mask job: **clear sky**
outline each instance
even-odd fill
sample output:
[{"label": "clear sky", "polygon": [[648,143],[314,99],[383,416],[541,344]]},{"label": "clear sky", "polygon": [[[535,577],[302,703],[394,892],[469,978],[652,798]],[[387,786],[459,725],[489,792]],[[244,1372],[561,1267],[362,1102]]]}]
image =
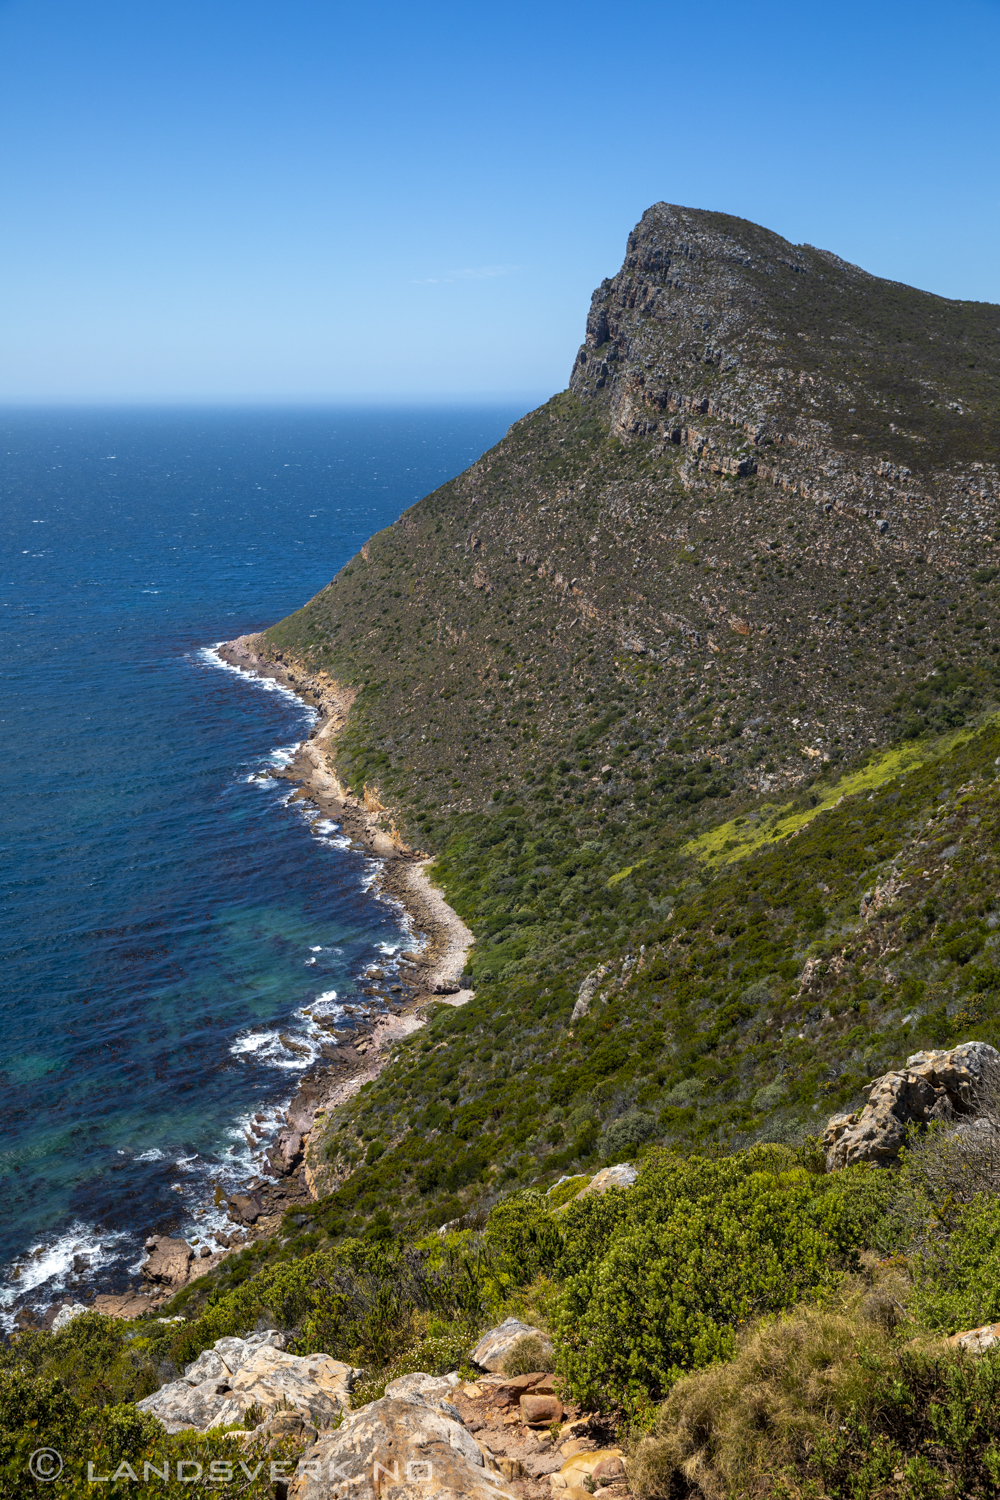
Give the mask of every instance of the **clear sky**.
[{"label": "clear sky", "polygon": [[662,0],[511,0],[507,4],[313,0],[0,0],[0,401],[538,400],[565,386],[593,287],[620,266],[628,229],[655,200],[727,211],[828,249],[877,273],[954,297],[1000,302],[998,84],[1000,0],[880,0],[824,5],[811,0],[722,0],[678,6]]}]

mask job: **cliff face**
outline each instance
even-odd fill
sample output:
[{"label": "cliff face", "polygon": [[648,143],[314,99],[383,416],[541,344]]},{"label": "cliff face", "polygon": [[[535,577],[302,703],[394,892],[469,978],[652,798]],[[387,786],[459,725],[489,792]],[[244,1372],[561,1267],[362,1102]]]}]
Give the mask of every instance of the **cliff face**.
[{"label": "cliff face", "polygon": [[[386,810],[409,842],[434,851],[449,899],[474,931],[475,1000],[431,1024],[434,1065],[394,1066],[332,1122],[325,1153],[345,1183],[316,1212],[330,1234],[359,1229],[373,1201],[398,1203],[402,1218],[431,1223],[463,1213],[488,1189],[613,1160],[620,1118],[636,1143],[800,1139],[836,1106],[855,1107],[864,1080],[919,1047],[993,1036],[1000,1008],[998,971],[969,959],[990,945],[998,728],[965,738],[997,703],[1000,308],[949,301],[875,278],[829,255],[728,217],[657,204],[631,234],[623,269],[596,291],[568,389],[516,424],[494,449],[380,533],[304,608],[264,633],[263,649],[327,674],[357,696],[332,754],[341,783]],[[591,1005],[570,1023],[581,981],[589,972]],[[356,1135],[380,1147],[362,1163]]]},{"label": "cliff face", "polygon": [[[747,221],[659,204],[648,210],[629,238],[623,269],[595,292],[570,387],[582,394],[605,390],[615,432],[624,437],[653,433],[691,449],[689,473],[754,473],[790,492],[881,511],[898,523],[908,522],[922,499],[942,499],[948,486],[970,522],[993,521],[989,506],[997,500],[1000,351],[1000,312],[990,304],[954,302],[877,278],[825,251],[793,245]],[[707,417],[706,432],[693,433],[671,416]]]},{"label": "cliff face", "polygon": [[[498,786],[515,787],[537,774],[539,749],[555,760],[626,691],[640,689],[645,705],[629,767],[667,788],[710,758],[713,774],[699,783],[750,794],[795,785],[812,760],[838,760],[901,732],[958,723],[970,704],[992,694],[998,623],[992,559],[998,532],[997,418],[1000,413],[1000,309],[952,302],[878,279],[831,256],[722,215],[656,205],[630,235],[624,268],[596,291],[568,391],[517,424],[497,447],[370,542],[328,589],[268,637],[362,687],[357,729],[370,710],[380,721],[378,753],[356,759],[356,776],[377,775],[406,800],[419,780],[444,811],[486,806]],[[634,807],[634,777],[617,791]]]}]

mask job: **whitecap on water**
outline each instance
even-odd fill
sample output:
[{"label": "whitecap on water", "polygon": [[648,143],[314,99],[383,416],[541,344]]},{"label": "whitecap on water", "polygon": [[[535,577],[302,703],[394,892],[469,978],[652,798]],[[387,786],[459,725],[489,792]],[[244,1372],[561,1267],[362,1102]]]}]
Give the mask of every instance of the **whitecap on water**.
[{"label": "whitecap on water", "polygon": [[276,747],[269,752],[268,759],[271,766],[278,769],[283,769],[291,764],[299,747],[299,741],[292,745]]},{"label": "whitecap on water", "polygon": [[152,1148],[135,1156],[135,1161],[141,1163],[146,1163],[160,1161],[165,1159],[165,1153],[161,1150],[157,1148]]}]

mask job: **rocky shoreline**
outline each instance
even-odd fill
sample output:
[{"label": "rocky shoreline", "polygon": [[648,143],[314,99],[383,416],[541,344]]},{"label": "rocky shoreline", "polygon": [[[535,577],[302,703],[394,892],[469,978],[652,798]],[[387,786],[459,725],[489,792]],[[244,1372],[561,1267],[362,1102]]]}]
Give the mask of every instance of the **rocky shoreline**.
[{"label": "rocky shoreline", "polygon": [[[287,1125],[268,1155],[273,1169],[286,1180],[295,1176],[313,1200],[335,1188],[338,1179],[313,1146],[315,1123],[381,1073],[395,1043],[423,1024],[428,1001],[464,1004],[472,995],[465,968],[473,936],[428,877],[429,856],[406,845],[378,795],[365,786],[360,797],[338,777],[331,757],[356,695],[323,673],[312,673],[251,634],[216,647],[220,659],[241,670],[278,681],[319,712],[319,720],[287,768],[274,774],[298,785],[295,795],[338,824],[354,845],[382,861],[376,883],[378,890],[405,911],[423,945],[401,955],[397,985],[386,988],[384,971],[373,965],[364,976],[363,994],[385,1004],[388,1012],[370,1024],[356,1019],[353,1043],[324,1049],[324,1060],[305,1075],[287,1112]],[[270,1232],[269,1215],[262,1213],[262,1232]]]},{"label": "rocky shoreline", "polygon": [[[324,818],[334,820],[354,845],[382,861],[375,887],[405,911],[419,944],[400,956],[395,976],[373,964],[358,980],[362,995],[386,1010],[375,1018],[358,1011],[352,1015],[353,1034],[348,1042],[332,1036],[317,1062],[304,1073],[275,1140],[265,1151],[263,1171],[225,1199],[233,1233],[213,1236],[224,1243],[221,1251],[167,1236],[148,1238],[140,1288],[96,1297],[92,1306],[104,1314],[130,1319],[154,1310],[177,1292],[249,1242],[277,1233],[286,1212],[331,1192],[340,1179],[322,1155],[316,1132],[333,1110],[380,1074],[397,1042],[423,1025],[430,1003],[463,1004],[473,996],[464,967],[474,937],[428,877],[429,856],[403,842],[387,810],[367,788],[361,798],[341,782],[329,758],[348,715],[354,695],[323,674],[310,674],[278,653],[268,653],[257,636],[244,636],[215,648],[223,661],[248,673],[268,677],[286,686],[320,714],[319,720],[286,769],[272,773],[297,785],[294,798],[310,802]],[[43,1321],[49,1326],[74,1303],[66,1298],[50,1307]],[[253,1149],[264,1145],[263,1137],[247,1137]]]}]

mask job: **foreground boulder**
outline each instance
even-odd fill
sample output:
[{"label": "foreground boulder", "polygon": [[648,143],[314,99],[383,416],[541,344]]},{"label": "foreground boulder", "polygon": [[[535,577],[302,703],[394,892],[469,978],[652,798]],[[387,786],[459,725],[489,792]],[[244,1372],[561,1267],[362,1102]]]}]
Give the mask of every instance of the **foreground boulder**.
[{"label": "foreground boulder", "polygon": [[822,1138],[829,1171],[864,1161],[886,1166],[895,1161],[905,1141],[908,1126],[973,1114],[1000,1084],[1000,1053],[986,1043],[968,1042],[948,1051],[920,1052],[908,1058],[906,1069],[881,1076],[873,1082],[868,1102],[860,1112],[836,1115],[829,1120]]},{"label": "foreground boulder", "polygon": [[273,1330],[246,1338],[223,1338],[186,1368],[183,1376],[137,1403],[138,1408],[156,1417],[170,1433],[188,1429],[203,1430],[241,1423],[251,1407],[259,1410],[267,1417],[277,1412],[296,1413],[316,1430],[330,1427],[348,1407],[350,1390],[359,1371],[322,1353],[299,1357],[284,1352],[285,1336]]},{"label": "foreground boulder", "polygon": [[403,1395],[387,1396],[347,1416],[339,1430],[322,1438],[302,1456],[290,1487],[289,1500],[336,1500],[348,1494],[352,1500],[501,1500],[516,1500],[499,1471],[487,1466],[486,1457],[454,1407],[441,1397],[435,1399],[415,1390]]},{"label": "foreground boulder", "polygon": [[498,1326],[486,1332],[468,1356],[473,1364],[492,1373],[502,1372],[505,1361],[517,1343],[524,1337],[538,1338],[541,1346],[539,1353],[543,1362],[549,1362],[554,1354],[547,1333],[511,1317]]}]

